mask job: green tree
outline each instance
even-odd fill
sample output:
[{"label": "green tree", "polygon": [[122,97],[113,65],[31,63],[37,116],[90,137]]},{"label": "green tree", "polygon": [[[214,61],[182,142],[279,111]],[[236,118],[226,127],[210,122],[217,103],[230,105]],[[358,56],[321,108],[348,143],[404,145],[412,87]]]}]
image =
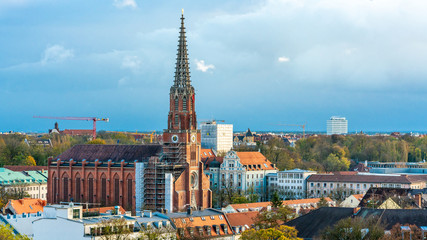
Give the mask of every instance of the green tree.
[{"label": "green tree", "polygon": [[280,197],[278,193],[276,192],[278,191],[275,191],[272,196],[271,199],[271,206],[275,208],[278,208],[282,206],[283,202]]},{"label": "green tree", "polygon": [[323,207],[329,207],[327,200],[322,196],[319,200],[318,204],[317,202],[317,206],[318,208]]},{"label": "green tree", "polygon": [[25,235],[15,235],[11,226],[9,225],[0,224],[0,239],[5,240],[31,240]]},{"label": "green tree", "polygon": [[282,226],[275,228],[262,229],[258,230],[253,229],[247,230],[243,232],[240,238],[242,240],[301,240],[297,236],[298,231],[293,227],[285,226],[287,225],[282,225]]},{"label": "green tree", "polygon": [[106,141],[102,139],[96,138],[98,139],[94,139],[92,140],[87,142],[87,144],[95,144],[102,145],[106,144]]},{"label": "green tree", "polygon": [[280,206],[280,207],[273,209],[270,211],[263,211],[255,217],[254,222],[255,226],[261,229],[272,228],[278,227],[279,225],[284,223],[295,218],[295,214],[293,209],[287,206]]},{"label": "green tree", "polygon": [[[362,239],[377,240],[382,238],[384,234],[384,228],[378,223],[377,218],[373,218],[363,219],[358,217],[354,218],[348,217],[350,218],[343,219],[337,222],[334,226],[324,229],[320,234],[322,239],[329,240],[358,240]],[[368,229],[368,231],[365,230]]]}]

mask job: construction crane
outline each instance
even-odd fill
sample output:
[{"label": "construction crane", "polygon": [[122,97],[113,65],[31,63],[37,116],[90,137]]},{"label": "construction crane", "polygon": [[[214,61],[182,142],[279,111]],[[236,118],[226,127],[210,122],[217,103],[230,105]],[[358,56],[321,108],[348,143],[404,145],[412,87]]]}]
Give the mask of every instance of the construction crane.
[{"label": "construction crane", "polygon": [[153,143],[153,136],[155,132],[156,131],[152,131],[150,135],[150,143]]},{"label": "construction crane", "polygon": [[303,131],[303,138],[305,138],[305,131],[306,123],[302,124],[275,124],[273,125],[284,126],[294,126],[301,127]]},{"label": "construction crane", "polygon": [[93,139],[96,139],[96,122],[99,121],[109,122],[109,118],[105,118],[89,117],[62,117],[44,116],[32,116],[35,118],[50,119],[69,120],[73,120],[88,121],[92,121],[93,123],[93,131],[92,133]]}]

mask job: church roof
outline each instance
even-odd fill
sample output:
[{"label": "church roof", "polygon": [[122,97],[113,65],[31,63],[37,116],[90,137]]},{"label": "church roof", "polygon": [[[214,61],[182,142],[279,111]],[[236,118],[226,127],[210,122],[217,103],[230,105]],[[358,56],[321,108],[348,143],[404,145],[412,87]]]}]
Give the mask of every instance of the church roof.
[{"label": "church roof", "polygon": [[246,137],[252,137],[253,135],[253,134],[249,128],[248,127],[248,131],[246,133]]},{"label": "church roof", "polygon": [[118,161],[124,160],[127,161],[133,161],[137,160],[141,161],[148,158],[152,156],[158,155],[162,149],[162,145],[102,145],[88,144],[86,145],[76,145],[59,155],[56,159],[61,159],[62,161],[66,161],[72,159],[76,161],[80,161],[85,159],[88,161],[94,161],[97,159],[100,161],[109,161],[107,160]]}]

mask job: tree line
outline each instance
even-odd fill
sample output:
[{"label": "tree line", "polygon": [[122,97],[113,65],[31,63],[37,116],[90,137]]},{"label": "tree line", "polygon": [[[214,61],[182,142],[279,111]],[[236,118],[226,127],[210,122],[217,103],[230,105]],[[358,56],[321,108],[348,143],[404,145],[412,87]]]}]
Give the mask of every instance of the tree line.
[{"label": "tree line", "polygon": [[261,152],[273,163],[281,170],[297,168],[313,170],[322,172],[327,171],[345,171],[359,162],[369,161],[390,162],[419,162],[425,160],[427,153],[427,137],[415,137],[408,135],[404,135],[399,137],[387,136],[369,136],[368,135],[335,135],[329,136],[325,135],[311,136],[297,141],[295,147],[291,147],[284,142],[281,138],[274,138],[270,140],[265,144],[259,143],[258,146]]},{"label": "tree line", "polygon": [[[90,136],[75,136],[56,134],[58,133],[35,136],[16,134],[0,135],[0,167],[7,165],[38,165],[43,166],[47,165],[47,159],[50,157],[55,157],[75,145],[80,144],[142,144],[142,142],[135,139],[132,135],[123,133],[112,133],[101,131],[97,133],[97,139],[92,140]],[[37,140],[50,140],[52,144],[37,144]]]}]

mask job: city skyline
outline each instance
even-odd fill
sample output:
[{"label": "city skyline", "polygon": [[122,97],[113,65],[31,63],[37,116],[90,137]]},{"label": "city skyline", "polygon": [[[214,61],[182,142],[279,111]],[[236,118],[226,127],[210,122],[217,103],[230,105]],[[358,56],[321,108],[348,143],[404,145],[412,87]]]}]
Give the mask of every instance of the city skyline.
[{"label": "city skyline", "polygon": [[[196,107],[199,120],[215,118],[234,124],[236,130],[252,129],[257,130],[298,131],[298,128],[272,126],[271,123],[307,124],[306,131],[327,131],[325,122],[330,116],[339,115],[349,119],[349,131],[426,131],[422,108],[427,100],[423,95],[426,85],[422,80],[427,74],[423,67],[427,54],[426,33],[419,31],[427,23],[422,14],[427,8],[427,4],[421,1],[407,3],[403,1],[351,1],[344,3],[337,1],[252,1],[244,6],[237,1],[223,1],[212,3],[185,2],[151,3],[130,0],[97,2],[69,1],[64,2],[23,0],[19,1],[3,1],[0,5],[1,32],[0,45],[0,98],[3,103],[0,109],[0,131],[47,131],[55,121],[33,119],[32,115],[109,117],[111,122],[98,124],[98,129],[135,131],[161,130],[167,128],[164,116],[168,110],[168,87],[173,78],[178,25],[176,21],[184,7],[187,20],[187,33],[189,45],[190,69],[198,100]],[[60,121],[60,128],[91,128],[91,122]]]}]

